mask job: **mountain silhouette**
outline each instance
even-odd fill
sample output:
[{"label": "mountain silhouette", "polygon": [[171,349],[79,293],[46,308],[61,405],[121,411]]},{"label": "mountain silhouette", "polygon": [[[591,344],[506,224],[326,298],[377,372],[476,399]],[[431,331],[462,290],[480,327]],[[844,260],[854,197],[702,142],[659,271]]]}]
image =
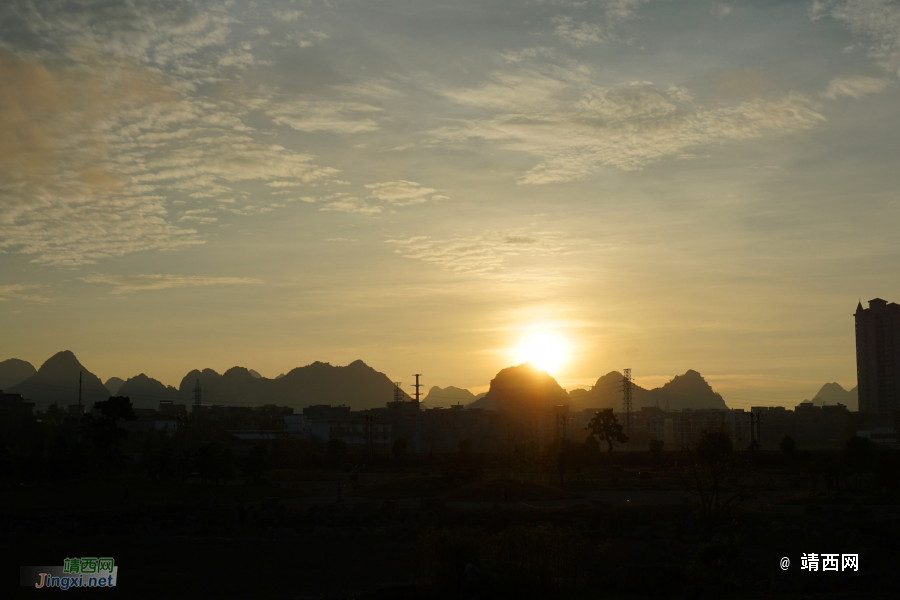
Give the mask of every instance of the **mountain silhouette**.
[{"label": "mountain silhouette", "polygon": [[103,384],[109,391],[112,396],[118,395],[118,391],[125,382],[125,381],[120,378],[116,377],[111,377]]},{"label": "mountain silhouette", "polygon": [[[723,398],[711,388],[699,372],[689,369],[685,374],[677,376],[662,386],[648,390],[633,383],[632,388],[633,405],[636,411],[643,407],[658,406],[675,410],[686,408],[699,409],[709,408],[722,409],[728,408]],[[599,378],[591,390],[574,390],[569,395],[570,408],[574,410],[612,408],[617,411],[621,411],[623,407],[623,376],[619,372],[613,371]]]},{"label": "mountain silhouette", "polygon": [[117,395],[129,397],[134,408],[147,408],[158,409],[160,400],[167,400],[178,401],[186,397],[172,386],[166,386],[160,382],[141,373],[137,376],[130,378],[120,386]]},{"label": "mountain silhouette", "polygon": [[492,379],[489,390],[485,396],[469,404],[466,408],[479,408],[516,411],[541,409],[559,404],[569,404],[569,396],[556,380],[545,371],[535,367],[528,363],[503,369]]},{"label": "mountain silhouette", "polygon": [[678,375],[662,386],[648,391],[642,390],[635,393],[635,406],[640,407],[658,405],[663,408],[678,409],[688,408],[697,409],[709,408],[716,409],[724,409],[728,408],[721,395],[715,392],[698,371],[688,370],[682,375]]},{"label": "mountain silhouette", "polygon": [[82,404],[91,407],[94,402],[106,400],[110,397],[109,391],[98,377],[89,371],[82,365],[71,351],[66,350],[58,353],[51,357],[39,368],[37,372],[19,384],[11,387],[7,392],[20,394],[27,399],[34,402],[37,409],[45,409],[54,402],[63,409],[68,405],[78,403],[79,371],[82,375]]},{"label": "mountain silhouette", "polygon": [[469,390],[452,386],[441,388],[438,386],[433,386],[429,391],[422,401],[423,406],[430,408],[437,407],[447,407],[456,404],[469,404],[477,399]]},{"label": "mountain silhouette", "polygon": [[[243,367],[233,367],[221,375],[212,369],[194,370],[188,373],[181,382],[178,389],[182,399],[189,399],[199,379],[201,389],[201,402],[205,404],[244,405],[275,404],[292,407],[297,411],[309,405],[318,404],[348,405],[355,410],[383,407],[394,398],[394,385],[386,375],[358,360],[346,366],[333,366],[327,363],[319,362],[293,369],[282,377],[275,379],[254,377],[250,371]],[[412,398],[404,391],[401,398],[409,402]]]},{"label": "mountain silhouette", "polygon": [[833,382],[824,384],[817,394],[812,400],[812,403],[820,406],[825,404],[829,405],[844,404],[849,411],[858,411],[858,385],[850,390],[845,390],[839,383]]},{"label": "mountain silhouette", "polygon": [[12,358],[0,362],[0,391],[6,390],[24,381],[36,373],[35,368],[28,362],[23,360]]},{"label": "mountain silhouette", "polygon": [[252,369],[249,369],[249,374],[255,378],[262,378],[262,375],[260,374],[256,371]]}]

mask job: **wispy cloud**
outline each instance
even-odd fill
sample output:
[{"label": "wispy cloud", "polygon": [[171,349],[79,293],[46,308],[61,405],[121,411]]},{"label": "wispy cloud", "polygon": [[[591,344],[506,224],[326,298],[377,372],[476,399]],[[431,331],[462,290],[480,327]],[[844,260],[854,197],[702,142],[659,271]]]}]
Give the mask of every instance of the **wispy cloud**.
[{"label": "wispy cloud", "polygon": [[51,298],[40,292],[45,286],[38,284],[8,284],[4,285],[0,285],[0,302],[15,300],[39,304],[50,302]]},{"label": "wispy cloud", "polygon": [[406,206],[423,203],[432,200],[448,199],[447,197],[435,194],[436,189],[424,187],[415,182],[401,180],[397,181],[368,184],[364,186],[371,191],[371,196],[384,204],[394,206]]},{"label": "wispy cloud", "polygon": [[465,120],[429,132],[434,143],[464,146],[477,139],[495,143],[505,148],[533,154],[542,161],[522,177],[519,183],[538,184],[580,179],[607,165],[627,170],[639,169],[664,157],[684,155],[687,148],[780,134],[808,128],[824,120],[811,99],[795,91],[773,99],[755,98],[732,106],[708,107],[696,103],[686,88],[676,86],[658,87],[646,82],[613,87],[595,87],[581,69],[556,70],[553,75],[524,70],[513,73],[496,73],[483,86],[445,92],[447,96],[459,102],[494,110],[492,117]]},{"label": "wispy cloud", "polygon": [[[246,194],[246,185],[274,183],[284,186],[317,186],[335,183],[336,169],[315,164],[314,156],[271,143],[270,133],[244,123],[252,112],[283,106],[284,93],[228,84],[236,69],[263,64],[252,54],[252,45],[234,38],[231,28],[235,20],[220,11],[203,12],[191,3],[153,1],[138,3],[85,0],[36,3],[13,0],[0,8],[0,19],[7,31],[28,32],[28,45],[41,51],[17,52],[9,43],[0,52],[0,94],[5,104],[0,117],[0,249],[29,255],[35,263],[75,266],[145,250],[173,250],[204,243],[204,235],[189,226],[216,222],[207,203],[232,204]],[[313,112],[308,122],[332,123],[318,126],[333,131],[349,129],[338,122],[348,105],[338,103],[335,117]],[[269,211],[276,205],[264,196],[251,205],[227,207],[233,215],[252,215]],[[218,95],[197,94],[198,86],[213,83],[220,86]],[[170,211],[175,202],[188,203],[179,211]]]},{"label": "wispy cloud", "polygon": [[416,259],[460,274],[474,274],[485,273],[497,270],[506,265],[510,257],[524,255],[531,256],[567,253],[571,245],[565,234],[557,232],[535,231],[524,229],[494,230],[470,236],[443,238],[435,238],[427,236],[417,236],[387,239],[386,243],[397,245],[395,252],[407,258]]},{"label": "wispy cloud", "polygon": [[866,95],[877,93],[886,89],[890,83],[889,79],[881,78],[876,78],[861,76],[852,76],[843,78],[835,78],[829,84],[825,92],[821,93],[823,97],[833,100],[843,97],[858,99]]},{"label": "wispy cloud", "polygon": [[864,36],[870,39],[869,54],[876,63],[890,73],[900,76],[900,5],[889,0],[814,0],[810,6],[810,16],[814,19],[829,16],[846,24],[854,34]]},{"label": "wispy cloud", "polygon": [[354,196],[341,194],[337,199],[331,200],[319,210],[329,212],[339,212],[371,215],[382,213],[383,207],[379,205],[373,204],[365,199],[361,199]]},{"label": "wispy cloud", "polygon": [[98,274],[82,278],[83,282],[92,283],[106,284],[114,287],[112,293],[121,294],[139,291],[189,287],[195,287],[219,285],[243,285],[264,283],[260,280],[249,278],[225,277],[183,276],[152,274],[125,276],[118,276]]},{"label": "wispy cloud", "polygon": [[575,9],[583,9],[587,7],[600,10],[601,18],[598,22],[588,21],[584,11],[577,10],[575,16],[569,15],[557,15],[552,20],[555,34],[565,41],[576,46],[583,46],[606,42],[616,38],[617,29],[625,22],[636,18],[642,5],[646,4],[651,0],[599,0],[595,2],[571,2],[557,3],[563,6]]}]

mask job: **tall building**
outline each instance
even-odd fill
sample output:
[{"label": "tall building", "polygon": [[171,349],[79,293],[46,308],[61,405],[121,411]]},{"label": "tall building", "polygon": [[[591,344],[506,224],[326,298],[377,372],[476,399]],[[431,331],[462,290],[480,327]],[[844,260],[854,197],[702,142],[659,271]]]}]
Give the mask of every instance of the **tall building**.
[{"label": "tall building", "polygon": [[857,365],[859,402],[859,412],[886,413],[900,409],[900,305],[877,298],[869,301],[869,308],[864,309],[859,302],[855,315]]}]

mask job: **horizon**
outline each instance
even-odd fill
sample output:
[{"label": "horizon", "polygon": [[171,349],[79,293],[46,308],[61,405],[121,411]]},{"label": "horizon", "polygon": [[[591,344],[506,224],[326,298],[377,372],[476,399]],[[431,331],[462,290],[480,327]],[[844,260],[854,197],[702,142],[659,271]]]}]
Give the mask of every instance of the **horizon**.
[{"label": "horizon", "polygon": [[[847,387],[838,382],[824,382],[817,387],[815,392],[805,398],[777,403],[768,402],[764,399],[752,400],[741,398],[736,399],[720,392],[705,374],[695,369],[689,369],[682,373],[668,376],[632,378],[634,385],[647,390],[661,387],[670,382],[676,377],[683,376],[689,371],[696,371],[716,394],[720,395],[729,409],[742,408],[747,410],[751,406],[783,406],[790,409],[797,404],[814,399],[824,386],[836,384],[846,391],[852,391],[855,386]],[[221,369],[209,367],[194,367],[185,372],[177,381],[169,382],[161,380],[143,371],[127,377],[121,377],[117,375],[103,376],[92,370],[72,350],[63,350],[53,355],[70,352],[86,370],[98,377],[104,385],[113,377],[118,377],[125,382],[134,377],[144,375],[165,385],[178,389],[183,380],[193,371],[201,371],[212,368],[219,376],[236,367],[256,372],[261,378],[274,380],[281,375],[286,375],[295,369],[307,367],[317,362],[326,364],[333,367],[345,367],[359,360],[377,372],[384,373],[361,358],[351,361],[345,365],[335,364],[325,361],[315,361],[306,365],[301,365],[275,375],[267,375],[255,368],[242,365],[235,365]],[[423,401],[429,394],[432,387],[444,388],[453,387],[469,391],[476,396],[490,390],[490,383],[478,388],[467,388],[451,384],[441,385],[437,384],[423,385],[425,391],[422,396]],[[594,378],[589,385],[568,387],[560,383],[560,387],[568,393],[578,390],[590,391],[599,378],[615,373],[622,374],[618,369],[612,369]],[[52,356],[39,363],[26,361],[37,370]],[[19,357],[0,358],[0,362],[10,359],[26,360]],[[518,365],[510,365],[502,369],[523,366],[530,363],[526,362]],[[544,369],[531,365],[538,370],[546,373]],[[392,381],[396,380],[388,374],[385,374]],[[551,378],[556,379],[552,374],[547,373]],[[407,391],[410,396],[414,393]]]},{"label": "horizon", "polygon": [[189,369],[247,367],[270,377],[316,361],[342,366],[359,359],[405,384],[411,373],[425,373],[425,384],[484,391],[497,371],[525,357],[541,361],[565,390],[588,386],[604,373],[632,367],[637,385],[649,389],[693,368],[733,407],[795,405],[831,381],[849,390],[857,385],[853,312],[859,299],[900,300],[896,261],[900,46],[900,5],[858,0],[670,3],[650,0],[579,2],[333,2],[126,2],[9,0],[0,10],[0,322],[10,356],[38,365],[64,347],[105,379],[142,374],[175,386]]}]

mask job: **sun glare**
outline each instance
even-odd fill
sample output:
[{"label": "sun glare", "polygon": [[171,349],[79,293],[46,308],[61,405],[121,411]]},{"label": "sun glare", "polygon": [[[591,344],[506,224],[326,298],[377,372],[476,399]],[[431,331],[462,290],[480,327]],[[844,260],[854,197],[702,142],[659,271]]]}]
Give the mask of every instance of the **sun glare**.
[{"label": "sun glare", "polygon": [[558,370],[565,362],[565,346],[562,339],[556,335],[545,333],[529,335],[516,351],[520,362],[527,362],[552,374]]}]

